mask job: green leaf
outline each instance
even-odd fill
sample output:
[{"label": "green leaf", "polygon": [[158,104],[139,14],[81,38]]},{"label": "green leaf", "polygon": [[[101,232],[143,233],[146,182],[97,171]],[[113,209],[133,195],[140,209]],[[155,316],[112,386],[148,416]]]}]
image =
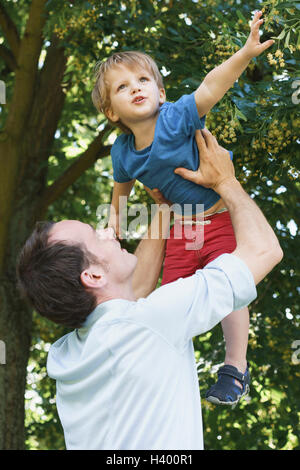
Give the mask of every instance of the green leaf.
[{"label": "green leaf", "polygon": [[300,3],[286,2],[282,3],[281,3],[276,6],[281,9],[282,9],[290,7],[291,8],[297,8],[299,11],[300,7]]},{"label": "green leaf", "polygon": [[175,29],[171,27],[167,27],[167,30],[174,35],[178,36],[178,33]]},{"label": "green leaf", "polygon": [[239,18],[240,19],[244,22],[247,22],[246,18],[245,18],[240,10],[237,10],[237,15]]},{"label": "green leaf", "polygon": [[287,35],[285,40],[284,47],[288,47],[289,46],[290,32],[290,30]]},{"label": "green leaf", "polygon": [[286,33],[286,31],[284,28],[279,35],[280,36],[274,37],[272,37],[272,39],[276,39],[279,40],[283,39]]},{"label": "green leaf", "polygon": [[238,106],[235,106],[235,114],[238,118],[239,117],[245,121],[247,121],[248,120],[246,116],[236,107]]}]

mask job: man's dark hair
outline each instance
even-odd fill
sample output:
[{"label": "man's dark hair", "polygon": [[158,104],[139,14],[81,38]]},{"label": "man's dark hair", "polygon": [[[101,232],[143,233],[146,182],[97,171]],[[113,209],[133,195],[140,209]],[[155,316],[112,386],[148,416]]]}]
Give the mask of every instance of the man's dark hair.
[{"label": "man's dark hair", "polygon": [[17,263],[17,269],[18,287],[21,293],[33,306],[40,314],[57,323],[72,328],[79,328],[96,306],[96,297],[83,286],[80,277],[80,273],[98,260],[81,244],[70,244],[62,242],[49,243],[49,234],[54,222],[37,222],[34,230],[21,251]]}]

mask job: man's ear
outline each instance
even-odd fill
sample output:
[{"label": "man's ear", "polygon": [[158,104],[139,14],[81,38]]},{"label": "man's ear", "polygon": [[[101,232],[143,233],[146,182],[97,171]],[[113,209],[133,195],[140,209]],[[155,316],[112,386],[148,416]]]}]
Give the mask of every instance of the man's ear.
[{"label": "man's ear", "polygon": [[119,121],[119,116],[115,113],[114,112],[112,108],[106,108],[105,113],[106,116],[110,121],[114,122],[114,123]]},{"label": "man's ear", "polygon": [[102,288],[106,286],[107,282],[106,276],[104,274],[103,270],[98,266],[91,265],[91,266],[83,271],[80,276],[81,281],[84,287],[92,289],[97,289]]},{"label": "man's ear", "polygon": [[161,88],[159,91],[160,98],[159,100],[159,104],[163,104],[166,100],[166,93],[164,88]]}]

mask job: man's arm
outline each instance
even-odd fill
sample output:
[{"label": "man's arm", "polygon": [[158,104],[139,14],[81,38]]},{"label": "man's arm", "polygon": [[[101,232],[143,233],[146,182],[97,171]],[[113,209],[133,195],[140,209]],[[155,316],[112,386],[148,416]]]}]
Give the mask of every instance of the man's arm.
[{"label": "man's arm", "polygon": [[195,98],[199,115],[201,117],[208,113],[208,112],[225,94],[233,85],[247,67],[253,57],[260,55],[265,50],[271,46],[274,42],[272,39],[260,44],[259,27],[263,21],[260,17],[262,12],[256,12],[251,25],[251,31],[246,43],[243,48],[242,48],[226,61],[209,72],[195,93]]},{"label": "man's arm", "polygon": [[180,168],[174,171],[184,178],[206,187],[214,189],[221,197],[229,210],[237,242],[237,246],[235,250],[232,254],[238,257],[244,261],[252,273],[255,283],[258,284],[282,259],[283,253],[276,236],[263,214],[256,204],[246,193],[240,184],[236,179],[234,173],[234,168],[227,150],[218,145],[217,141],[207,129],[196,132],[196,139],[199,150],[200,158],[200,166],[197,171],[193,171]]},{"label": "man's arm", "polygon": [[169,232],[170,224],[170,211],[168,201],[164,199],[160,192],[147,190],[154,199],[156,203],[156,211],[146,234],[143,239],[139,244],[135,252],[138,259],[137,265],[133,277],[133,288],[136,299],[148,296],[156,287],[160,274],[165,252],[165,243]]},{"label": "man's arm", "polygon": [[237,245],[235,250],[232,254],[239,257],[246,263],[253,275],[256,285],[282,260],[283,253],[276,236],[273,230],[256,204],[243,189],[238,181],[230,182],[226,180],[217,189],[225,204],[229,210],[236,237]]},{"label": "man's arm", "polygon": [[[108,226],[113,228],[118,238],[122,239],[120,224],[120,219],[121,221],[123,211],[126,207],[126,203],[123,203],[128,200],[124,198],[128,198],[136,180],[134,179],[128,182],[120,183],[115,181],[114,184],[112,199],[111,204],[110,215],[109,219]],[[120,197],[124,197],[121,199],[120,201]]]}]

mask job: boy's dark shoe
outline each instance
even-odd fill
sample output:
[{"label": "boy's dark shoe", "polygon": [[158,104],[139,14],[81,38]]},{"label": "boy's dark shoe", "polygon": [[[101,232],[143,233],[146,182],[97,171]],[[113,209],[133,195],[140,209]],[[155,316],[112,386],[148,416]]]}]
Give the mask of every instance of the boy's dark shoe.
[{"label": "boy's dark shoe", "polygon": [[[236,367],[229,365],[225,365],[219,369],[218,374],[218,380],[216,384],[212,386],[206,394],[206,400],[210,402],[215,404],[226,405],[236,405],[240,399],[248,394],[250,390],[250,378],[249,365],[247,362],[247,367],[245,372],[243,375]],[[235,382],[235,379],[241,383],[242,387],[241,389]]]}]

